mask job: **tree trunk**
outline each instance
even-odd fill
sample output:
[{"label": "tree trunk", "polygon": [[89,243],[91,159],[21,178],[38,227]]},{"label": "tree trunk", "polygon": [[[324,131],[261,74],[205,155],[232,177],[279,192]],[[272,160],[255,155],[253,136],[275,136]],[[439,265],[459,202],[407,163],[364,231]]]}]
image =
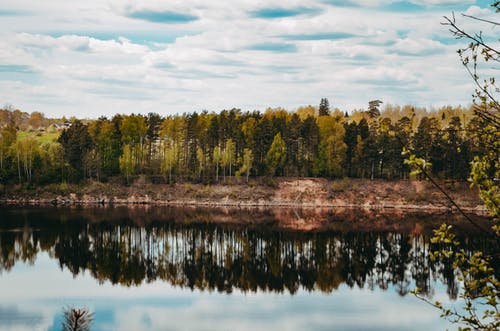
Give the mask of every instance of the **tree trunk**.
[{"label": "tree trunk", "polygon": [[374,178],[374,161],[372,161],[371,166],[371,180],[375,179]]}]

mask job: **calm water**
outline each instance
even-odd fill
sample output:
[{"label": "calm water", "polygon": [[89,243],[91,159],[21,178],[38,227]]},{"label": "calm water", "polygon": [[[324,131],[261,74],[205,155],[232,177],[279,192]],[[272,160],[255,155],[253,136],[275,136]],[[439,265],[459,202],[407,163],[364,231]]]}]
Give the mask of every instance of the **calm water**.
[{"label": "calm water", "polygon": [[[92,330],[440,330],[450,327],[439,317],[439,313],[409,293],[416,286],[423,288],[427,296],[446,303],[455,302],[459,285],[454,270],[448,265],[432,263],[429,258],[429,239],[432,227],[445,219],[455,222],[454,216],[444,215],[425,220],[422,215],[378,214],[374,212],[333,211],[297,211],[289,210],[267,211],[154,208],[70,209],[2,208],[0,215],[0,330],[60,330],[64,307],[86,307],[95,314]],[[498,250],[498,243],[475,233],[463,223],[458,225],[468,246],[487,251]]]}]

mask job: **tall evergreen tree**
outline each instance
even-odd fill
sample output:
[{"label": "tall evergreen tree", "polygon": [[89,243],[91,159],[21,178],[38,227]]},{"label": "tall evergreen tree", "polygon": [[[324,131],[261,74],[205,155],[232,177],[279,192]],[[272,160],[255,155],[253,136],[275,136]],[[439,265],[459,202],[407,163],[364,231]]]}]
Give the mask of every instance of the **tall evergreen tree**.
[{"label": "tall evergreen tree", "polygon": [[68,165],[68,179],[75,182],[80,181],[84,176],[83,160],[84,156],[92,147],[92,141],[87,128],[81,121],[76,120],[72,123],[71,127],[63,131],[57,141],[63,146],[64,158]]},{"label": "tall evergreen tree", "polygon": [[323,98],[320,100],[319,109],[319,116],[328,116],[330,113],[330,107],[329,102],[327,98]]},{"label": "tall evergreen tree", "polygon": [[380,106],[383,102],[379,100],[371,100],[373,101],[369,101],[368,112],[370,118],[376,118],[380,116],[380,110],[379,108]]}]

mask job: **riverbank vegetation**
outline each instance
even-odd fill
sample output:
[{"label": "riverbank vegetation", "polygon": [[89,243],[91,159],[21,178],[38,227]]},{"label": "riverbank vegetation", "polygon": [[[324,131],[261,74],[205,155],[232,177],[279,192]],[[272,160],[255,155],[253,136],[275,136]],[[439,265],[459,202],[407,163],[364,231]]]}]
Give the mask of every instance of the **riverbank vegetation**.
[{"label": "riverbank vegetation", "polygon": [[416,156],[429,161],[432,175],[445,180],[465,180],[469,176],[471,160],[488,152],[478,131],[484,124],[480,117],[475,116],[472,108],[456,107],[444,107],[431,112],[419,107],[384,105],[379,100],[371,101],[366,110],[356,110],[350,113],[330,108],[328,100],[322,98],[319,107],[311,106],[301,107],[294,111],[282,109],[268,109],[263,112],[234,109],[213,113],[204,112],[165,116],[155,113],[145,115],[133,114],[129,115],[117,114],[110,119],[103,117],[96,120],[60,119],[47,119],[38,112],[29,114],[12,108],[0,110],[0,184],[21,184],[30,186],[54,183],[77,183],[87,179],[104,182],[117,177],[127,183],[141,175],[148,176],[153,181],[165,183],[183,182],[206,183],[227,183],[232,176],[241,176],[246,179],[263,176],[389,179],[409,179],[411,169],[404,162],[403,150],[411,150]]}]

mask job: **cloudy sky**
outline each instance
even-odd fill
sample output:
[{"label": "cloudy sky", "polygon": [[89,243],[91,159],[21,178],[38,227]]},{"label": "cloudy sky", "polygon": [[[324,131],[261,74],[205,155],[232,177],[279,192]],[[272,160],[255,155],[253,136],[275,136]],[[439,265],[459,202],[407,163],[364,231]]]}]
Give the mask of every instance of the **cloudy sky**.
[{"label": "cloudy sky", "polygon": [[235,107],[245,110],[263,110],[268,107],[282,107],[292,110],[302,105],[317,104],[323,96],[329,98],[331,105],[348,111],[366,106],[368,101],[377,98],[386,103],[432,107],[469,104],[474,87],[460,63],[455,51],[464,42],[454,40],[440,22],[453,11],[486,18],[494,15],[487,0],[428,0],[416,1],[366,0],[347,1],[325,0],[288,0],[276,1],[246,0],[216,0],[149,1],[99,0],[74,1],[60,0],[0,0],[0,107],[8,103],[27,112],[40,111],[51,117],[60,116],[95,117],[120,113],[147,113],[153,111],[162,115],[203,110],[218,111]]},{"label": "cloudy sky", "polygon": [[[224,293],[194,290],[174,286],[162,281],[148,282],[136,287],[114,286],[107,281],[100,285],[88,272],[75,276],[66,268],[61,268],[57,259],[50,258],[47,253],[39,253],[33,266],[18,262],[10,271],[2,274],[0,285],[0,323],[3,331],[60,330],[62,309],[66,307],[85,307],[96,313],[92,330],[219,330],[286,330],[290,331],[309,330],[425,330],[429,331],[442,330],[454,327],[439,316],[439,312],[412,295],[400,296],[391,284],[388,291],[351,288],[344,284],[331,293],[311,292],[301,289],[293,295],[264,291],[243,293],[236,289],[229,295]],[[445,285],[433,280],[431,284],[435,291],[433,298],[445,304],[450,304]]]}]

